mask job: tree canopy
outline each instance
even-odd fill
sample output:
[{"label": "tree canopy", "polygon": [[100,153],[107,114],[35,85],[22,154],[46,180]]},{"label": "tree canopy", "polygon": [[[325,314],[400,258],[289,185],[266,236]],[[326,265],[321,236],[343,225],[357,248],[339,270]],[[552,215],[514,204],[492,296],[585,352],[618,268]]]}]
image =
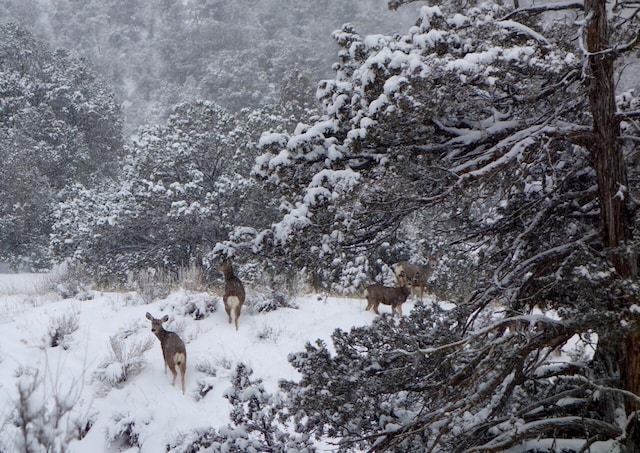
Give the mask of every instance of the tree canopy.
[{"label": "tree canopy", "polygon": [[[291,359],[304,378],[284,386],[298,403],[300,422],[319,436],[336,437],[344,449],[360,446],[373,450],[501,451],[535,438],[542,449],[546,439],[564,439],[580,451],[597,441],[615,440],[627,451],[637,451],[638,366],[636,180],[628,180],[626,161],[637,159],[636,141],[620,131],[636,127],[633,114],[616,110],[612,69],[637,42],[635,10],[619,5],[609,17],[602,1],[516,9],[497,3],[447,3],[422,8],[417,24],[404,34],[360,36],[348,23],[333,36],[342,48],[335,78],[321,83],[319,93],[324,112],[315,122],[299,125],[293,134],[265,135],[255,171],[266,183],[288,189],[287,214],[264,237],[298,250],[303,237],[306,250],[326,262],[348,263],[340,255],[371,256],[371,250],[396,242],[409,224],[443,253],[446,273],[461,273],[455,263],[466,262],[471,281],[453,310],[419,309],[398,325],[384,320],[378,326],[334,334],[335,355],[320,343]],[[595,354],[553,366],[549,353],[574,337],[589,341],[598,338]],[[638,101],[631,91],[620,98],[626,107]]]},{"label": "tree canopy", "polygon": [[0,191],[3,195],[0,201],[0,260],[16,262],[30,262],[37,267],[48,263],[48,235],[51,225],[51,208],[58,191],[71,182],[82,182],[89,185],[106,175],[113,175],[115,162],[122,154],[122,120],[119,107],[107,86],[83,61],[71,58],[64,50],[53,51],[15,23],[0,26],[0,146]]},{"label": "tree canopy", "polygon": [[255,153],[255,131],[282,120],[266,112],[248,110],[242,115],[234,116],[216,104],[206,101],[197,101],[176,106],[166,125],[140,128],[131,145],[127,147],[122,174],[92,189],[79,184],[68,187],[61,202],[54,212],[55,222],[51,242],[53,250],[59,258],[70,257],[88,266],[97,279],[124,278],[128,271],[160,267],[175,272],[180,268],[203,262],[216,244],[225,240],[236,225],[250,225],[258,229],[265,228],[276,211],[269,194],[263,192],[249,175]]}]

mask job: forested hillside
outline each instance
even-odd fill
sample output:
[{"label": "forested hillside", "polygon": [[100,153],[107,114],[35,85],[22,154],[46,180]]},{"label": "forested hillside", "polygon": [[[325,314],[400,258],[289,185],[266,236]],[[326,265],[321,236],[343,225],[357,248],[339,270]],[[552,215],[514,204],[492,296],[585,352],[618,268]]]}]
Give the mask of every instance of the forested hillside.
[{"label": "forested hillside", "polygon": [[0,16],[4,21],[16,20],[37,37],[46,40],[54,47],[61,47],[89,60],[104,79],[109,82],[122,102],[128,132],[139,125],[165,121],[173,105],[200,98],[210,100],[231,111],[278,102],[284,80],[303,74],[315,83],[331,74],[329,69],[337,50],[329,34],[346,22],[354,22],[364,31],[390,33],[407,27],[416,17],[410,11],[390,12],[384,0],[337,1],[251,0],[224,1],[210,0],[169,1],[163,0],[109,0],[105,1],[43,0],[11,0],[0,3]]},{"label": "forested hillside", "polygon": [[[154,270],[176,275],[194,265],[208,275],[222,257],[233,257],[246,281],[284,286],[299,278],[318,291],[356,295],[371,281],[388,282],[392,263],[402,260],[435,267],[428,283],[434,297],[454,303],[444,311],[438,303],[421,304],[399,321],[387,317],[349,332],[335,331],[331,347],[320,341],[289,357],[300,378],[281,382],[281,395],[266,405],[271,418],[287,421],[294,430],[337,445],[340,451],[426,451],[449,452],[547,451],[640,451],[640,333],[638,231],[640,97],[632,76],[620,83],[624,70],[633,66],[640,43],[638,4],[592,0],[546,4],[483,2],[388,0],[389,8],[413,14],[413,20],[393,26],[368,3],[346,2],[269,2],[260,7],[249,1],[150,2],[32,2],[30,10],[5,1],[4,8],[24,23],[2,25],[0,70],[3,170],[0,206],[0,258],[35,267],[64,261],[104,288],[118,288],[138,273]],[[310,438],[256,428],[239,415],[240,430],[259,451],[314,451]],[[214,427],[194,433],[184,451],[242,446]],[[38,25],[51,42],[97,58],[90,64],[63,51],[53,51],[26,29]],[[594,350],[551,361],[553,353],[577,338]],[[341,25],[331,35],[334,45],[316,35],[337,17]],[[113,100],[121,97],[129,127],[143,120],[131,137]],[[366,16],[371,33],[362,33],[356,24]]]}]

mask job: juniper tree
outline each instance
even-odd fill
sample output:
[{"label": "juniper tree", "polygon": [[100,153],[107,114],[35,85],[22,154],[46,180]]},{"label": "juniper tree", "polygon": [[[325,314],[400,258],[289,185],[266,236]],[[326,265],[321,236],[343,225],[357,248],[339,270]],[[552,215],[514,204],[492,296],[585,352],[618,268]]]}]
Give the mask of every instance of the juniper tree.
[{"label": "juniper tree", "polygon": [[[636,202],[638,181],[627,177],[626,160],[637,160],[637,98],[632,91],[619,97],[620,111],[616,106],[614,68],[638,42],[635,5],[618,4],[608,12],[603,1],[514,8],[498,3],[452,3],[423,7],[416,25],[405,34],[360,36],[350,24],[333,35],[342,49],[334,78],[319,85],[325,113],[315,122],[299,125],[293,134],[266,135],[255,172],[268,183],[288,189],[287,213],[266,237],[284,247],[296,248],[339,266],[346,250],[353,256],[397,239],[398,229],[411,223],[425,237],[432,234],[447,256],[463,252],[475,266],[467,269],[475,283],[451,311],[434,314],[420,308],[397,327],[380,325],[335,335],[335,355],[320,343],[293,357],[293,364],[302,374],[301,382],[287,384],[305,429],[336,439],[345,450],[356,444],[376,450],[501,451],[513,447],[537,449],[560,445],[583,451],[595,442],[613,442],[624,451],[637,451],[638,362]],[[549,353],[578,337],[595,348],[595,354],[553,361]],[[328,395],[344,397],[336,405]],[[392,8],[406,2],[392,1]]]}]

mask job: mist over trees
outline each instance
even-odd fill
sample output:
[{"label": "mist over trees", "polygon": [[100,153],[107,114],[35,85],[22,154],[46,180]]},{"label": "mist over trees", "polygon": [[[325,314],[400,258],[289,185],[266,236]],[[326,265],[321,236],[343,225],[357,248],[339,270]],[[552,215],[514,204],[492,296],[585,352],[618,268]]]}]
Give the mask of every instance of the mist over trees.
[{"label": "mist over trees", "polygon": [[[71,259],[86,265],[95,278],[123,279],[127,271],[156,266],[172,270],[222,254],[302,269],[323,289],[354,293],[365,282],[381,277],[387,264],[405,257],[420,262],[435,254],[440,257],[432,288],[440,298],[455,302],[453,309],[421,305],[398,322],[383,316],[367,327],[334,334],[332,347],[318,341],[290,358],[302,379],[282,383],[283,399],[264,394],[249,413],[293,427],[300,437],[275,425],[254,431],[239,400],[236,428],[257,445],[270,441],[310,451],[309,435],[334,441],[340,450],[474,452],[513,451],[585,451],[595,445],[628,453],[640,450],[640,338],[638,298],[638,125],[640,98],[634,89],[616,93],[617,75],[638,50],[638,7],[634,4],[607,5],[603,0],[517,7],[499,2],[446,2],[436,5],[390,0],[391,9],[421,5],[411,26],[378,34],[361,34],[352,22],[332,33],[339,50],[329,63],[323,55],[329,44],[315,38],[316,11],[294,2],[275,2],[259,9],[250,2],[88,2],[82,7],[60,0],[51,11],[4,5],[17,19],[69,32],[53,40],[80,51],[83,46],[106,53],[94,63],[125,99],[125,110],[148,123],[126,141],[113,97],[79,60],[48,50],[17,24],[2,28],[2,115],[4,166],[1,234],[35,235],[35,244],[2,237],[4,256]],[[551,353],[577,335],[595,351],[552,364]],[[191,450],[235,443],[216,430],[189,437]],[[356,18],[360,10],[346,3],[313,2],[330,17]],[[318,84],[316,106],[311,95],[316,75],[330,67],[335,73]],[[94,31],[94,44],[74,40],[83,27]],[[237,395],[251,374],[238,370]],[[121,65],[123,57],[135,59],[134,66]]]},{"label": "mist over trees", "polygon": [[385,0],[368,0],[350,1],[242,0],[233,1],[203,0],[178,2],[163,0],[94,0],[79,2],[72,0],[19,0],[0,3],[0,18],[18,21],[39,37],[89,59],[103,78],[109,81],[123,104],[128,132],[143,124],[165,121],[175,104],[206,98],[233,112],[246,107],[257,107],[278,102],[282,79],[290,77],[292,71],[305,72],[313,82],[331,74],[329,63],[337,50],[328,35],[344,22],[351,21],[376,31],[391,32],[400,24],[407,25],[414,20],[412,14],[387,11]]}]

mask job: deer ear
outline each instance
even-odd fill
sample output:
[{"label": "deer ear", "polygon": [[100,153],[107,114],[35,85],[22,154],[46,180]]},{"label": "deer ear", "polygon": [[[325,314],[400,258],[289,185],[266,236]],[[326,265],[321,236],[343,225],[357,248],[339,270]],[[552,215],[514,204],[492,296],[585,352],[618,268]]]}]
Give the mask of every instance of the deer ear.
[{"label": "deer ear", "polygon": [[153,319],[152,315],[148,312],[146,314],[146,318],[150,320],[154,320]]},{"label": "deer ear", "polygon": [[165,322],[169,320],[169,316],[167,315],[165,315],[162,319],[162,320],[160,321]]}]

